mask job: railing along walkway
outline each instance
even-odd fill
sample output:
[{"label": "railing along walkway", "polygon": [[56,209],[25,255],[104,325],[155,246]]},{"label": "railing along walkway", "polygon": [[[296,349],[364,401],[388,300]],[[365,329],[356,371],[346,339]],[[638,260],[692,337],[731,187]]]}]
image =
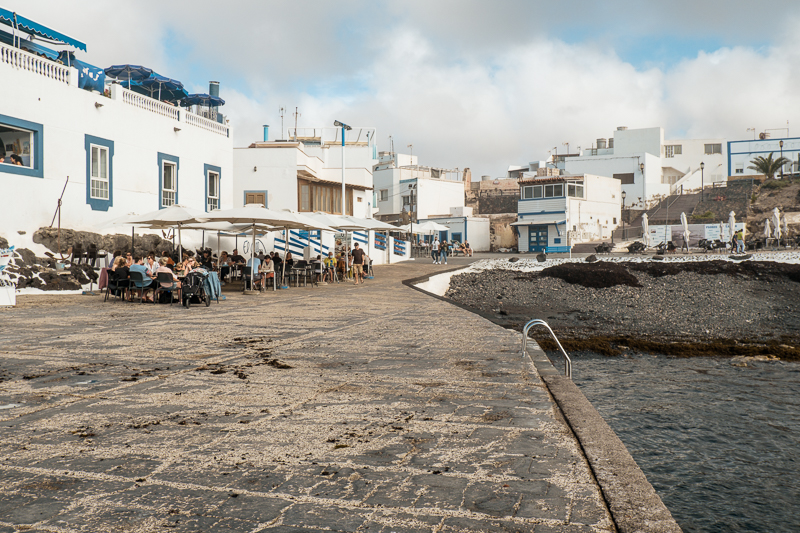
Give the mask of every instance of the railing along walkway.
[{"label": "railing along walkway", "polygon": [[524,326],[522,334],[523,335],[522,344],[522,357],[528,356],[527,351],[528,332],[532,327],[541,325],[547,329],[551,335],[565,359],[565,377],[570,378],[572,377],[572,364],[571,360],[549,325],[543,320],[539,319],[535,319],[530,321]]},{"label": "railing along walkway", "polygon": [[0,63],[5,63],[11,66],[22,70],[26,70],[44,77],[52,79],[69,85],[69,68],[65,66],[48,59],[40,57],[20,49],[0,43]]}]

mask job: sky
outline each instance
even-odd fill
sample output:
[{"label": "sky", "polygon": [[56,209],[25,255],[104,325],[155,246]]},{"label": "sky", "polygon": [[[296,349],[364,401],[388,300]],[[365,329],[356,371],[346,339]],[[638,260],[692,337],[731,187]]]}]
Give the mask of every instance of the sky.
[{"label": "sky", "polygon": [[541,0],[340,0],[336,2],[247,0],[140,0],[119,3],[102,0],[0,0],[0,5],[86,43],[89,51],[77,57],[100,67],[126,63],[146,65],[165,76],[181,80],[190,92],[208,92],[208,80],[217,80],[234,133],[234,147],[262,139],[262,125],[270,124],[270,138],[280,138],[280,107],[288,108],[283,126],[293,126],[295,108],[299,109],[298,127],[330,127],[335,119],[355,126],[374,127],[379,150],[388,150],[391,135],[397,153],[412,150],[421,165],[472,170],[473,180],[484,174],[502,178],[509,166],[547,159],[552,151],[576,153],[577,147],[588,148],[599,138],[610,138],[617,127],[664,127],[666,139],[697,138],[748,139],[757,131],[773,130],[772,136],[800,136],[800,1],[674,0],[669,2]]}]

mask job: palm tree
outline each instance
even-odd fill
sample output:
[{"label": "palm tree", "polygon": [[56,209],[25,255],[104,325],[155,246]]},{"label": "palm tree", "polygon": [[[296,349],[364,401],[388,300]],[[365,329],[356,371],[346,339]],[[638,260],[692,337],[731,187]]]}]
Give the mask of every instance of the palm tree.
[{"label": "palm tree", "polygon": [[755,170],[767,176],[768,178],[773,179],[776,172],[779,172],[782,166],[791,162],[787,158],[783,157],[773,160],[773,153],[770,153],[768,157],[758,156],[751,161],[752,165],[747,168]]}]

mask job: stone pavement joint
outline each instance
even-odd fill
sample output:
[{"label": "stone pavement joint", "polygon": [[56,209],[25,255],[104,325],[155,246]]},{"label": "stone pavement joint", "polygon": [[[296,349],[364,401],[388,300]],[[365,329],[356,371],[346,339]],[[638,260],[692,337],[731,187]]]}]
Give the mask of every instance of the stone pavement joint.
[{"label": "stone pavement joint", "polygon": [[3,311],[0,375],[0,533],[27,529],[48,532],[105,531],[299,532],[303,531],[436,532],[470,531],[609,532],[616,528],[587,462],[534,366],[519,357],[519,336],[469,312],[406,287],[399,281],[439,270],[435,265],[412,262],[378,268],[376,279],[362,286],[331,285],[250,296],[226,292],[227,300],[207,308],[103,302],[100,296],[24,296],[16,308]]}]

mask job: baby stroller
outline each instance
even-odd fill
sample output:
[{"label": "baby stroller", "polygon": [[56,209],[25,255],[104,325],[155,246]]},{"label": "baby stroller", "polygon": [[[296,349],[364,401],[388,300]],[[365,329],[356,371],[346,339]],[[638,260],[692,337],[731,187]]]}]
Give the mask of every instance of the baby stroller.
[{"label": "baby stroller", "polygon": [[210,306],[211,300],[205,289],[204,284],[207,274],[201,271],[192,271],[183,280],[181,289],[182,299],[182,304],[188,309],[192,303],[205,303],[206,307]]}]

